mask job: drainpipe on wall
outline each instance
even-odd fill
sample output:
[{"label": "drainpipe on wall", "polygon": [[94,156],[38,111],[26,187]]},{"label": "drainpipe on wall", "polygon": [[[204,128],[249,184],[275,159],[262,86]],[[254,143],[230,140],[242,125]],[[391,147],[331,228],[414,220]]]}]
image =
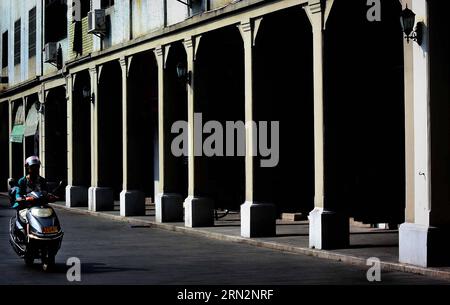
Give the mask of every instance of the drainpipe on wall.
[{"label": "drainpipe on wall", "polygon": [[132,40],[133,38],[133,22],[132,5],[132,0],[129,0],[129,40]]},{"label": "drainpipe on wall", "polygon": [[41,78],[44,74],[44,60],[43,51],[45,46],[44,45],[44,12],[45,12],[44,8],[45,4],[45,0],[41,0],[41,54],[40,58],[41,70],[41,74],[40,72]]},{"label": "drainpipe on wall", "polygon": [[163,27],[167,27],[168,22],[167,5],[167,0],[164,0],[163,3]]}]

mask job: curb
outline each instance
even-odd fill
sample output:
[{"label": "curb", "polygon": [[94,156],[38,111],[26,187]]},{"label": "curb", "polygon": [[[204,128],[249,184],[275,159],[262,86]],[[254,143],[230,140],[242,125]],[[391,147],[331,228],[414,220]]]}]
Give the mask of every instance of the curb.
[{"label": "curb", "polygon": [[[367,261],[365,258],[336,253],[331,251],[314,249],[294,246],[273,242],[269,242],[237,236],[228,235],[219,233],[202,231],[194,228],[182,227],[165,223],[159,223],[148,220],[139,220],[116,215],[112,215],[100,212],[70,208],[61,205],[51,204],[52,207],[74,213],[99,217],[106,219],[128,223],[132,225],[145,226],[175,232],[217,240],[244,244],[293,254],[305,255],[340,262],[357,266],[367,267]],[[380,266],[383,271],[393,271],[409,273],[432,277],[437,279],[450,280],[450,271],[446,271],[416,266],[400,263],[381,261]]]}]

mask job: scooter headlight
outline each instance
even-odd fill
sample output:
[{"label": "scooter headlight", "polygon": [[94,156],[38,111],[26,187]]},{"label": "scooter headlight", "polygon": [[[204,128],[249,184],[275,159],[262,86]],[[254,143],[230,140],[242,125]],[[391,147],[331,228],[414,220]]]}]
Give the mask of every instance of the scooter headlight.
[{"label": "scooter headlight", "polygon": [[53,214],[53,210],[49,208],[33,208],[35,209],[31,209],[31,214],[36,217],[43,218],[49,217]]}]

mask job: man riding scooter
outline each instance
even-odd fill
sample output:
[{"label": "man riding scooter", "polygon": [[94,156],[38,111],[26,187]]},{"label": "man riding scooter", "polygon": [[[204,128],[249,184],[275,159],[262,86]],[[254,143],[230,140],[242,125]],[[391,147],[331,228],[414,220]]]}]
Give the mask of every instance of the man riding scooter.
[{"label": "man riding scooter", "polygon": [[26,159],[25,163],[26,175],[19,180],[17,187],[11,180],[11,186],[10,195],[13,206],[12,207],[17,209],[17,214],[10,221],[10,242],[14,250],[20,257],[25,259],[25,262],[28,266],[33,264],[34,259],[39,258],[42,260],[42,266],[45,272],[55,264],[55,257],[61,245],[63,234],[60,224],[55,212],[47,203],[56,201],[57,197],[48,193],[46,180],[39,175],[40,167],[40,161],[38,157],[33,156]]}]

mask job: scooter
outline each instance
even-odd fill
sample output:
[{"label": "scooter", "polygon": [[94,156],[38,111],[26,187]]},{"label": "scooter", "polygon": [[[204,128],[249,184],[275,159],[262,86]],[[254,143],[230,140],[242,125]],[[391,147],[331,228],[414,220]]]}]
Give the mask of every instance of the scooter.
[{"label": "scooter", "polygon": [[15,195],[18,190],[14,180],[11,180],[9,193],[11,204],[19,203],[16,215],[11,218],[10,223],[10,244],[19,257],[23,258],[27,266],[33,265],[35,259],[41,259],[42,263],[42,267],[44,271],[48,271],[55,265],[55,257],[61,246],[64,233],[61,228],[59,220],[54,210],[48,204],[57,200],[57,197],[48,192],[32,192],[28,194],[21,200],[16,200]]}]

